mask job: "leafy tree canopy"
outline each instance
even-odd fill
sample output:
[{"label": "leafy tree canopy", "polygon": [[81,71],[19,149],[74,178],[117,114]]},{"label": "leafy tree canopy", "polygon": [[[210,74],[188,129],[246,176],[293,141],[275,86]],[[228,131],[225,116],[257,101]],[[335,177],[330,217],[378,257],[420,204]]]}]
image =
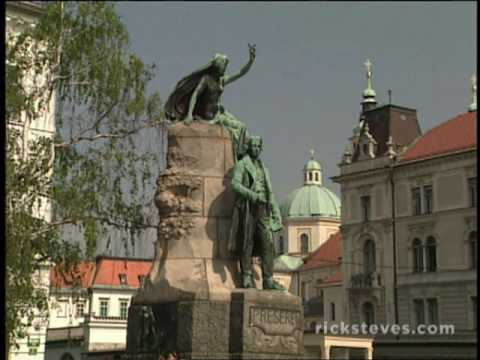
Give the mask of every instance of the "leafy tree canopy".
[{"label": "leafy tree canopy", "polygon": [[[159,93],[148,94],[147,87],[154,74],[154,65],[146,65],[130,51],[128,34],[112,3],[100,2],[48,2],[36,26],[25,26],[16,34],[8,32],[6,46],[6,107],[7,135],[6,184],[7,196],[6,233],[7,237],[6,274],[7,341],[11,346],[35,312],[46,310],[45,290],[35,284],[34,274],[45,261],[66,264],[65,270],[75,265],[83,256],[90,257],[94,256],[97,240],[115,227],[121,229],[132,240],[145,229],[156,225],[146,223],[143,209],[152,196],[152,176],[156,175],[163,148],[163,115]],[[66,226],[75,227],[85,246],[86,254],[81,254],[80,248],[62,237],[62,228]],[[50,135],[37,129],[51,121],[56,131]],[[153,135],[155,150],[145,148],[145,144]]]}]

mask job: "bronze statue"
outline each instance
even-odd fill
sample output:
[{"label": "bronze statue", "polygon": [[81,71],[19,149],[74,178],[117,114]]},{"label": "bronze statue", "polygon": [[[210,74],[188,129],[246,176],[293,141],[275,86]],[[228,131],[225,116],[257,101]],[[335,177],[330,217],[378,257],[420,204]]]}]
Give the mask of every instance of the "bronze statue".
[{"label": "bronze statue", "polygon": [[248,139],[247,146],[247,154],[235,164],[232,182],[232,188],[236,194],[236,198],[229,241],[229,250],[239,255],[242,274],[242,287],[247,288],[255,288],[252,270],[252,256],[260,256],[263,282],[263,289],[286,290],[273,279],[273,265],[274,251],[273,234],[282,229],[280,210],[274,196],[268,171],[259,156],[262,150],[263,143],[261,137],[253,136]]},{"label": "bronze statue", "polygon": [[206,65],[190,74],[179,81],[176,85],[174,90],[170,95],[165,105],[165,113],[167,118],[173,121],[185,121],[186,124],[198,119],[210,121],[215,124],[226,126],[232,135],[236,159],[240,159],[245,152],[245,141],[248,136],[246,125],[235,117],[225,109],[221,103],[221,97],[225,86],[240,78],[248,72],[255,59],[256,55],[255,45],[249,45],[249,60],[247,64],[241,68],[238,73],[231,75],[226,75],[225,73],[229,60],[227,56],[222,54],[215,54],[214,58]]}]

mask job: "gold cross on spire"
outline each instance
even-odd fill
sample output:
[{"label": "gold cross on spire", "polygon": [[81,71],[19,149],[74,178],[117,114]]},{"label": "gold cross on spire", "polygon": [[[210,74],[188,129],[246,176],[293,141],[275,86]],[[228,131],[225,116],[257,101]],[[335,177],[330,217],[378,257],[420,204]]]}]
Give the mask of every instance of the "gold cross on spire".
[{"label": "gold cross on spire", "polygon": [[373,65],[370,59],[368,58],[367,58],[365,63],[364,64],[366,68],[367,72],[367,78],[370,79],[372,75],[372,70],[371,72],[372,66]]}]

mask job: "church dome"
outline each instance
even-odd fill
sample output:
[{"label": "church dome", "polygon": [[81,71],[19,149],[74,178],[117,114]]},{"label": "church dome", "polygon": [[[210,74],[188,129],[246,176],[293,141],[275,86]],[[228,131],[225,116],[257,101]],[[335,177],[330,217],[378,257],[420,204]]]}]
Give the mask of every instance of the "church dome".
[{"label": "church dome", "polygon": [[281,207],[282,216],[285,218],[293,218],[324,217],[328,218],[339,219],[341,206],[340,201],[336,194],[323,186],[322,181],[321,165],[313,157],[313,150],[311,150],[311,157],[304,168],[304,185],[291,193]]},{"label": "church dome", "polygon": [[341,206],[338,198],[335,193],[334,193],[325,187],[320,185],[310,185],[305,185],[293,191],[285,202],[282,207],[282,217],[325,217],[339,219]]}]

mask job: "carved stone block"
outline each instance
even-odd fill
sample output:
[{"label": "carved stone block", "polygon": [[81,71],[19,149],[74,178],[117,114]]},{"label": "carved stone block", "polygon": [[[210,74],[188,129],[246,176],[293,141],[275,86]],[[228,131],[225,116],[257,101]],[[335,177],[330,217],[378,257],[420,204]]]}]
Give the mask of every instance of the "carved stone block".
[{"label": "carved stone block", "polygon": [[230,332],[237,335],[231,338],[231,352],[255,356],[283,355],[287,357],[300,357],[303,353],[303,314],[300,298],[288,293],[273,291],[265,291],[237,289],[232,292],[231,317],[231,327]]}]

